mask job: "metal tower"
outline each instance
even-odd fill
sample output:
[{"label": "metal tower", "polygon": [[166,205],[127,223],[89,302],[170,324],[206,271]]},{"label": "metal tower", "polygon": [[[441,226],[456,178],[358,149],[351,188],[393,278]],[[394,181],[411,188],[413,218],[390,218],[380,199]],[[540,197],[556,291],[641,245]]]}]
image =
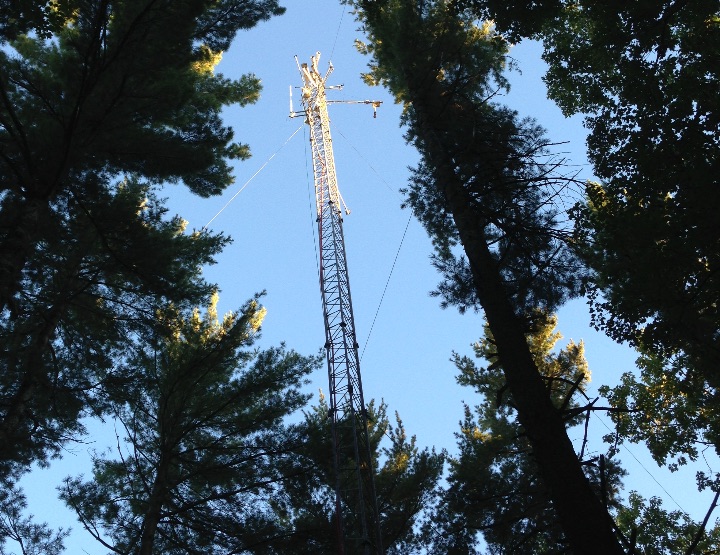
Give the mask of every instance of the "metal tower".
[{"label": "metal tower", "polygon": [[[381,538],[378,505],[375,491],[373,462],[368,434],[368,420],[363,395],[343,233],[343,202],[338,189],[325,91],[327,79],[334,69],[331,63],[324,77],[318,71],[320,52],[311,58],[311,65],[297,63],[303,80],[301,99],[305,111],[298,113],[291,111],[291,118],[303,114],[309,127],[316,200],[320,258],[320,284],[324,316],[329,383],[329,414],[332,432],[336,486],[336,517],[339,524],[339,551],[341,555],[382,555],[383,551]],[[380,103],[376,101],[350,101],[354,103],[372,104],[375,109]]]}]

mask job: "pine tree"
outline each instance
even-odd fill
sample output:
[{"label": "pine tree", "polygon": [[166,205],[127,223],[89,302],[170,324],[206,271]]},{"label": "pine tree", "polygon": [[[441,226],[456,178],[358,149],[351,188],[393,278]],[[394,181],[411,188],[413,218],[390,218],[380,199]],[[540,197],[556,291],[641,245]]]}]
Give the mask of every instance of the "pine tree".
[{"label": "pine tree", "polygon": [[[369,436],[377,470],[375,480],[384,553],[398,555],[424,552],[425,543],[420,533],[421,526],[436,501],[445,458],[445,454],[417,447],[415,437],[408,437],[399,415],[395,415],[396,425],[391,427],[384,402],[377,406],[372,401],[368,406]],[[278,553],[303,555],[338,552],[337,509],[335,503],[335,473],[332,462],[331,430],[327,404],[321,394],[320,403],[305,413],[306,438],[298,453],[300,457],[286,470],[287,480],[281,493],[275,500],[275,509],[287,523],[289,532],[286,538],[279,538],[273,543]],[[351,500],[346,500],[341,509],[350,514],[354,505]],[[345,521],[350,522],[358,515],[346,514]]]},{"label": "pine tree", "polygon": [[171,307],[158,314],[157,324],[137,346],[134,354],[125,363],[126,380],[117,384],[114,418],[125,434],[114,457],[98,456],[94,461],[93,480],[67,479],[61,495],[93,537],[115,553],[146,555],[154,553],[264,553],[265,543],[284,530],[269,502],[285,478],[282,471],[301,441],[300,427],[286,424],[286,418],[306,403],[306,396],[299,390],[309,372],[317,367],[321,359],[304,357],[282,347],[259,351],[251,348],[265,312],[254,299],[239,311],[219,319],[215,309],[216,297],[203,316],[196,310],[188,315]]},{"label": "pine tree", "polygon": [[33,515],[23,514],[27,508],[27,500],[22,491],[14,487],[5,485],[0,493],[0,555],[11,555],[18,552],[13,549],[13,546],[19,548],[22,555],[60,555],[63,551],[65,538],[69,535],[69,530],[61,529],[53,531],[45,524],[35,523]]},{"label": "pine tree", "polygon": [[[453,358],[459,372],[458,383],[473,388],[479,397],[472,407],[465,404],[465,416],[457,436],[459,455],[451,457],[447,491],[433,521],[435,525],[429,538],[434,539],[432,551],[436,553],[478,553],[484,543],[491,553],[535,554],[542,553],[577,553],[571,549],[560,525],[549,491],[543,482],[529,442],[517,418],[516,404],[507,386],[492,332],[486,327],[484,339],[474,345],[475,357],[485,364],[480,366],[471,358],[455,354]],[[588,401],[582,397],[591,377],[584,355],[583,344],[571,342],[559,351],[554,349],[561,336],[555,329],[557,318],[538,314],[536,328],[528,336],[528,343],[554,405],[567,415],[565,422],[569,428],[583,423],[585,414],[576,410]],[[624,473],[616,461],[608,457],[590,457],[585,454],[584,469],[594,488],[612,509],[618,509],[620,479]]]},{"label": "pine tree", "polygon": [[200,278],[200,266],[212,262],[212,257],[226,243],[226,239],[207,232],[184,234],[185,223],[179,218],[168,219],[164,208],[150,187],[128,180],[119,185],[116,192],[105,192],[92,210],[85,211],[74,205],[55,212],[56,220],[45,221],[47,239],[35,249],[32,262],[28,263],[22,303],[0,323],[1,365],[0,471],[6,478],[25,471],[33,461],[43,461],[58,454],[63,444],[83,432],[80,417],[101,415],[106,407],[104,387],[119,378],[117,368],[130,345],[129,339],[142,333],[143,322],[154,319],[155,306],[162,298],[182,305],[190,299],[207,295],[211,287]]},{"label": "pine tree", "polygon": [[200,0],[159,1],[63,0],[41,3],[22,0],[0,6],[0,320],[0,476],[13,479],[34,461],[44,462],[83,430],[78,418],[104,411],[103,389],[141,321],[154,318],[155,306],[169,302],[188,307],[208,298],[212,288],[200,278],[200,266],[209,263],[228,239],[204,231],[186,235],[181,218],[168,219],[157,193],[161,184],[181,182],[200,197],[218,193],[232,182],[229,160],[248,156],[247,146],[233,142],[233,133],[220,119],[223,106],[253,102],[259,94],[259,80],[250,74],[234,80],[215,73],[213,68],[237,31],[282,11],[274,0],[240,2]]},{"label": "pine tree", "polygon": [[[519,119],[515,113],[490,101],[505,83],[501,75],[505,62],[506,42],[487,25],[476,27],[474,15],[452,2],[413,2],[405,0],[353,1],[370,42],[363,49],[373,57],[368,80],[385,84],[405,107],[406,134],[422,155],[416,190],[411,189],[410,204],[432,236],[448,292],[464,294],[460,298],[467,306],[482,306],[495,341],[510,392],[516,404],[519,422],[524,429],[569,544],[579,553],[622,554],[610,517],[588,481],[565,430],[562,414],[553,404],[524,336],[532,327],[532,310],[538,306],[550,311],[576,291],[583,273],[565,241],[552,202],[563,182],[552,163],[545,158],[547,142],[534,124]],[[468,262],[454,255],[461,246]],[[455,295],[447,300],[456,303]]]}]

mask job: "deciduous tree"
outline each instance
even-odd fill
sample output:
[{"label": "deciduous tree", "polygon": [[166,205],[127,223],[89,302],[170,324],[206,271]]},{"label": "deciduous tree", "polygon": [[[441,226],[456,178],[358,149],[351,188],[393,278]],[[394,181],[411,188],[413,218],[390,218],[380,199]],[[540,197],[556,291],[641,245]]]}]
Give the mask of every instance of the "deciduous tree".
[{"label": "deciduous tree", "polygon": [[[546,58],[551,65],[547,78],[551,95],[567,113],[588,113],[588,153],[602,184],[588,185],[588,205],[577,213],[578,226],[586,240],[584,253],[594,270],[592,285],[603,298],[596,298],[596,322],[617,339],[641,344],[666,357],[682,350],[688,361],[716,388],[720,386],[720,314],[717,303],[720,290],[720,232],[715,209],[720,202],[720,188],[717,177],[720,166],[720,100],[716,94],[720,78],[720,2],[707,0],[698,2],[671,2],[643,3],[611,7],[592,2],[583,10],[566,10],[559,26],[548,27]],[[575,88],[581,78],[584,87]]]},{"label": "deciduous tree", "polygon": [[685,554],[710,555],[717,552],[720,547],[720,526],[716,524],[705,531],[706,521],[701,524],[693,521],[688,515],[681,511],[664,510],[662,500],[656,497],[646,500],[636,492],[631,491],[627,502],[621,507],[617,514],[618,525],[627,531],[634,539],[634,553],[641,555],[653,555],[657,554],[670,555],[681,553]]},{"label": "deciduous tree", "polygon": [[[717,224],[719,147],[720,143],[719,64],[720,4],[716,0],[615,3],[591,0],[534,2],[528,12],[525,3],[469,0],[474,13],[493,18],[500,29],[517,39],[534,36],[544,42],[549,94],[567,114],[584,114],[588,131],[588,154],[599,182],[587,183],[586,200],[574,209],[578,251],[592,270],[589,285],[593,323],[619,342],[627,342],[640,350],[639,374],[625,373],[619,386],[604,389],[614,405],[636,410],[616,414],[620,433],[633,441],[645,441],[658,462],[674,467],[698,456],[698,451],[712,446],[718,451],[717,398],[720,362],[719,309],[720,228]],[[716,477],[700,476],[699,485],[717,487]]]}]

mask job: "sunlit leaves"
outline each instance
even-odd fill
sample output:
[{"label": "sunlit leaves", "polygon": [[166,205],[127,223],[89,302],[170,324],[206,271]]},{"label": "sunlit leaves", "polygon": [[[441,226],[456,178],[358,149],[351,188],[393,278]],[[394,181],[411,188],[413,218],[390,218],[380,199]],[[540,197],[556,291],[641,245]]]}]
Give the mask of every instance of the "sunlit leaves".
[{"label": "sunlit leaves", "polygon": [[[629,494],[628,504],[618,511],[616,518],[619,526],[635,539],[635,554],[644,555],[688,553],[693,541],[699,532],[699,525],[686,514],[681,511],[669,511],[663,508],[663,501],[655,496],[647,500],[634,491]],[[692,552],[701,555],[710,555],[717,552],[720,547],[720,525],[715,525],[702,534]]]},{"label": "sunlit leaves", "polygon": [[[416,4],[398,0],[387,2],[363,5],[363,9],[372,19],[372,25],[364,27],[369,41],[356,43],[360,51],[372,57],[369,67],[371,71],[363,77],[368,83],[385,85],[395,96],[396,101],[407,105],[412,102],[403,74],[412,73],[422,79],[442,82],[450,89],[456,84],[481,96],[491,97],[497,89],[507,88],[507,81],[502,75],[507,63],[504,55],[509,47],[488,23],[475,25],[472,18],[457,12],[451,4],[440,2],[427,2],[422,14],[416,13]],[[413,52],[403,47],[405,41],[413,37],[417,47]],[[374,10],[379,10],[393,16],[383,18],[375,17]],[[361,23],[367,18],[363,11],[358,11]],[[440,52],[454,53],[452,56],[441,56]],[[417,41],[419,37],[424,37],[422,42]]]},{"label": "sunlit leaves", "polygon": [[587,113],[588,146],[595,173],[604,183],[588,185],[588,205],[579,209],[575,215],[586,259],[596,272],[590,284],[596,295],[596,323],[617,339],[639,342],[665,356],[682,350],[716,387],[719,354],[717,297],[718,293],[719,240],[715,209],[720,198],[717,178],[720,161],[720,106],[716,92],[720,81],[717,15],[720,4],[714,0],[686,3],[668,2],[615,5],[590,1],[567,7],[563,14],[544,28],[545,56],[550,65],[547,80],[550,94],[567,113]]},{"label": "sunlit leaves", "polygon": [[613,414],[619,436],[633,442],[644,442],[658,463],[669,466],[672,470],[697,459],[706,448],[716,451],[720,436],[720,424],[715,409],[716,390],[707,385],[700,375],[687,365],[687,357],[681,356],[666,359],[646,350],[636,362],[641,374],[624,373],[618,386],[601,388],[601,392],[612,405],[628,411]]}]

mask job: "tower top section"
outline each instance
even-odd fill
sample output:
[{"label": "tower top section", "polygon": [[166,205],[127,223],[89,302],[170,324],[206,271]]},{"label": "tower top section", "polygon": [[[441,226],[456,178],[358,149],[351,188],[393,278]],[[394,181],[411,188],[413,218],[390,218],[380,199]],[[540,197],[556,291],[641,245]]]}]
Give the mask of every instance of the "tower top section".
[{"label": "tower top section", "polygon": [[303,81],[301,88],[301,100],[306,111],[295,112],[293,108],[292,97],[292,85],[290,88],[290,118],[306,115],[307,110],[318,108],[319,104],[367,104],[372,105],[375,118],[377,109],[382,103],[382,101],[376,100],[327,100],[325,94],[325,90],[343,90],[343,84],[331,86],[326,85],[329,76],[334,72],[334,67],[330,61],[328,64],[328,68],[324,75],[320,72],[319,65],[321,54],[318,50],[311,58],[310,64],[304,63],[300,63],[296,55],[295,60]]},{"label": "tower top section", "polygon": [[320,74],[319,67],[319,62],[321,54],[318,50],[315,55],[311,57],[311,62],[309,67],[307,63],[299,64],[296,56],[296,63],[297,63],[306,87],[310,89],[321,85],[325,86],[326,79],[330,76],[334,69],[332,62],[328,62],[328,69],[324,77]]}]

